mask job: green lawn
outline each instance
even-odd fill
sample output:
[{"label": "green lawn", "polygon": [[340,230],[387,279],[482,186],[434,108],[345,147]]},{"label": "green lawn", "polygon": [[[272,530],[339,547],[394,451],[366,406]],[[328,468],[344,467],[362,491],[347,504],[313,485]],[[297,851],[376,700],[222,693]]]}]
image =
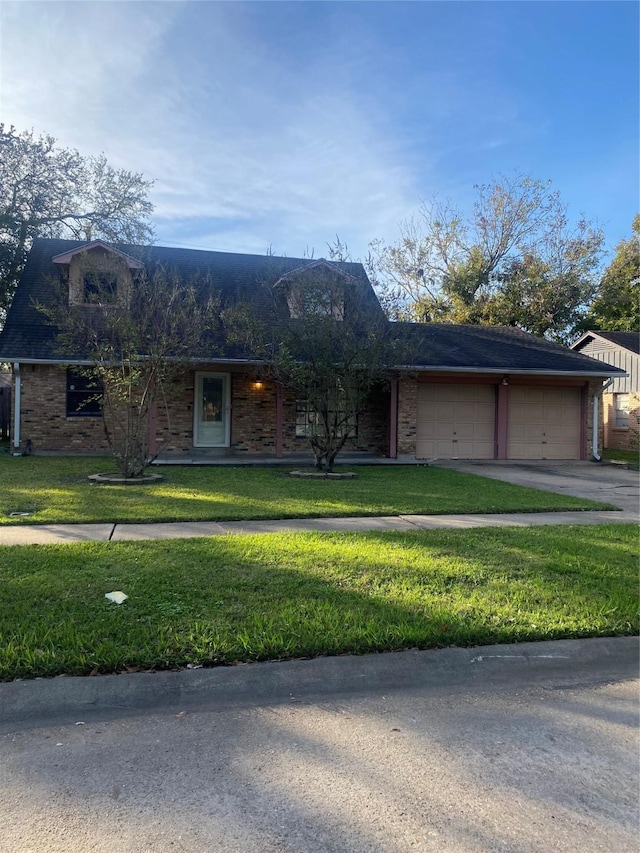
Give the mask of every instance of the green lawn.
[{"label": "green lawn", "polygon": [[[100,543],[0,548],[0,678],[120,671],[128,667],[166,668],[319,655],[608,635],[626,635],[638,632],[637,573],[637,531],[632,524],[578,527],[507,528],[399,533],[275,535],[134,543]],[[130,598],[122,605],[111,604],[103,595],[114,590],[123,590]]]},{"label": "green lawn", "polygon": [[609,450],[602,450],[603,459],[610,461],[614,461],[627,463],[631,467],[637,470],[640,468],[640,453],[636,450]]},{"label": "green lawn", "polygon": [[[89,484],[87,474],[113,470],[113,463],[105,458],[13,457],[4,455],[0,457],[0,524],[86,522],[128,522],[227,520],[449,513],[549,511],[614,507],[569,496],[562,496],[450,470],[423,466],[357,466],[354,480],[302,480],[289,477],[287,468],[168,467],[159,469],[166,478],[162,483],[149,486],[110,486]],[[11,513],[30,513],[21,518]]]}]

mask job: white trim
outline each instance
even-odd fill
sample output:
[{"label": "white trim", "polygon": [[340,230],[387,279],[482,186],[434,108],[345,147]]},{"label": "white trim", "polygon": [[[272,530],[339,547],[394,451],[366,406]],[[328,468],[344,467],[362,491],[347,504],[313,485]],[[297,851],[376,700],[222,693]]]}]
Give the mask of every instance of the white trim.
[{"label": "white trim", "polygon": [[[226,372],[194,371],[194,378],[193,430],[193,447],[230,447],[231,410],[231,374]],[[198,434],[197,427],[200,420],[200,404],[202,397],[201,391],[203,378],[219,378],[223,380],[225,421],[224,426],[224,438],[222,443],[211,443],[201,442],[197,440]]]},{"label": "white trim", "polygon": [[509,375],[538,376],[558,376],[576,379],[594,377],[606,377],[626,375],[619,367],[607,372],[583,371],[542,370],[533,368],[527,369],[504,367],[499,368],[469,367],[455,367],[424,365],[408,365],[400,365],[390,369],[411,371],[420,373],[431,372],[449,372]]},{"label": "white trim", "polygon": [[20,363],[16,361],[14,364],[14,376],[15,380],[14,389],[15,393],[14,408],[14,431],[13,440],[14,448],[19,449],[21,438],[20,433],[21,411],[21,382]]},{"label": "white trim", "polygon": [[96,248],[101,248],[117,255],[124,259],[130,269],[143,269],[144,265],[138,260],[101,240],[93,240],[79,247],[57,255],[52,258],[53,264],[69,264],[74,256],[90,251]]},{"label": "white trim", "polygon": [[593,396],[593,414],[592,451],[592,455],[595,461],[600,462],[601,460],[601,456],[599,452],[599,426],[598,422],[599,412],[599,400],[601,399],[604,392],[614,381],[614,377],[608,380]]}]

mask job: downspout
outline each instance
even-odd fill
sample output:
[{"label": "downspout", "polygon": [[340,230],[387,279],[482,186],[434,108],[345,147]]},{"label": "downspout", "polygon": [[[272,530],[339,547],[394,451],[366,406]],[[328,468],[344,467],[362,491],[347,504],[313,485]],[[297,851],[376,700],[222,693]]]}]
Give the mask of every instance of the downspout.
[{"label": "downspout", "polygon": [[15,380],[14,387],[15,394],[14,407],[14,419],[13,442],[14,447],[17,451],[20,446],[21,399],[21,380],[20,363],[15,361],[14,366],[14,376]]},{"label": "downspout", "polygon": [[598,420],[599,406],[599,402],[604,392],[614,381],[615,377],[612,377],[607,381],[593,397],[593,423],[592,446],[592,452],[593,460],[597,462],[601,462],[601,456],[598,451],[599,427]]}]

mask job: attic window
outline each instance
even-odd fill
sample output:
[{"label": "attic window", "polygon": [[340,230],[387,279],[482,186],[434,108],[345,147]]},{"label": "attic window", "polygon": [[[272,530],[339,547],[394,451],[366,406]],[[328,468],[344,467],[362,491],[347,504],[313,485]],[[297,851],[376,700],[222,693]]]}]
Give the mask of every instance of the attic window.
[{"label": "attic window", "polygon": [[344,295],[341,287],[324,285],[314,283],[304,282],[290,288],[287,299],[291,319],[303,319],[307,317],[325,317],[340,320],[344,320]]},{"label": "attic window", "polygon": [[92,271],[84,274],[83,279],[83,301],[86,303],[114,303],[117,301],[118,289],[118,279],[115,272],[107,271]]}]

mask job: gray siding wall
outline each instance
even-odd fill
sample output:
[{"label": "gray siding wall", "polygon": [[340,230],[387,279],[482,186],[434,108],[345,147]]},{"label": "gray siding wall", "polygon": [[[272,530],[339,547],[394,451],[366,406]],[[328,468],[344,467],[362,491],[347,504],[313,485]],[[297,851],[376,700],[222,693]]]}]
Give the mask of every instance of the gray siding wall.
[{"label": "gray siding wall", "polygon": [[606,341],[594,339],[587,342],[579,351],[583,354],[620,368],[626,371],[630,376],[613,379],[613,384],[607,389],[607,393],[628,393],[640,391],[640,356]]}]

